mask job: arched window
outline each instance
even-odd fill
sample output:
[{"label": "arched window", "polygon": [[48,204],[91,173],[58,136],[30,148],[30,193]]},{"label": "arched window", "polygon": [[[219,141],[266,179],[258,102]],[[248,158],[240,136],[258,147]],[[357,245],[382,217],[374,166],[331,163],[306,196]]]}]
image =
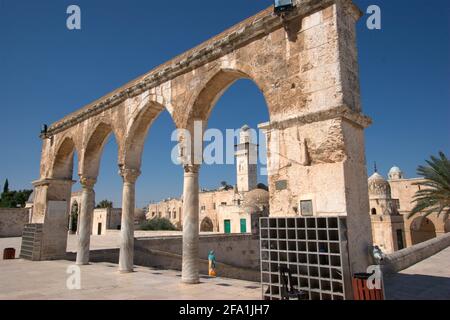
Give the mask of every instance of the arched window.
[{"label": "arched window", "polygon": [[214,227],[212,222],[210,218],[206,217],[205,217],[202,222],[200,227],[200,231],[203,232],[213,232]]},{"label": "arched window", "polygon": [[374,208],[372,208],[371,213],[373,215],[377,215],[377,210]]}]

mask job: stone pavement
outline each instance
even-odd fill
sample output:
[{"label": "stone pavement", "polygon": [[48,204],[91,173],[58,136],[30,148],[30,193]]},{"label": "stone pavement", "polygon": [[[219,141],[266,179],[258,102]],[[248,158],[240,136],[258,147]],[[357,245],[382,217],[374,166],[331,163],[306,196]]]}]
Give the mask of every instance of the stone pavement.
[{"label": "stone pavement", "polygon": [[441,252],[399,273],[385,277],[386,295],[389,300],[450,300],[450,247]]},{"label": "stone pavement", "polygon": [[261,289],[259,283],[219,278],[213,279],[202,277],[200,285],[185,285],[181,283],[180,272],[168,270],[160,270],[144,267],[136,267],[136,272],[129,274],[118,274],[118,265],[106,263],[93,264],[81,267],[81,290],[68,290],[66,284],[68,277],[67,268],[73,264],[67,261],[31,262],[21,260],[0,261],[0,300],[100,300],[165,300],[169,299],[180,300],[256,300],[261,299]]},{"label": "stone pavement", "polygon": [[[29,262],[20,260],[10,261],[0,261],[0,299],[158,299],[205,299],[244,300],[261,299],[261,290],[258,283],[226,279],[202,279],[203,283],[197,286],[185,286],[180,283],[180,272],[167,270],[159,270],[143,267],[137,267],[135,273],[127,275],[119,275],[117,271],[117,265],[107,263],[93,264],[82,268],[82,291],[71,291],[66,289],[67,267],[72,263],[65,261],[41,262]],[[397,274],[385,276],[386,297],[390,300],[450,300],[450,247],[437,254]],[[118,248],[118,237],[115,233],[102,237],[92,236],[91,249]],[[20,238],[0,239],[0,251],[7,247],[13,247],[20,248]],[[68,251],[75,251],[76,236],[69,236]],[[161,236],[161,233],[148,233],[144,236]]]}]

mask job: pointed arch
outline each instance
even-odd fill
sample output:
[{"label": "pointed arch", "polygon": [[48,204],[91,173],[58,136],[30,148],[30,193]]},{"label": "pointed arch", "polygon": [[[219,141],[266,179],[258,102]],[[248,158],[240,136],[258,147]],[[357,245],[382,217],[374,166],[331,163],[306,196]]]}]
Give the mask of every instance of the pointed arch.
[{"label": "pointed arch", "polygon": [[202,221],[200,227],[200,231],[203,232],[213,232],[214,230],[214,226],[212,221],[209,217],[205,217]]},{"label": "pointed arch", "polygon": [[55,179],[69,180],[73,179],[73,175],[74,155],[77,150],[74,141],[71,137],[67,136],[62,139],[60,145],[55,149],[57,150],[53,160],[52,168],[51,173],[51,177]]},{"label": "pointed arch", "polygon": [[124,146],[123,164],[126,166],[137,169],[141,167],[143,151],[148,132],[155,121],[166,109],[171,116],[172,122],[173,120],[172,116],[165,106],[155,101],[151,101],[137,112],[135,116],[131,119]]},{"label": "pointed arch", "polygon": [[111,125],[105,122],[100,122],[95,128],[88,136],[88,137],[85,141],[85,145],[83,151],[82,158],[80,164],[79,174],[91,178],[97,178],[99,172],[101,156],[102,156],[104,148],[110,136],[113,135],[117,143],[119,144],[117,137]]},{"label": "pointed arch", "polygon": [[271,109],[266,96],[265,93],[267,91],[259,79],[251,75],[250,68],[244,67],[239,68],[221,68],[208,79],[198,94],[193,96],[188,106],[186,127],[195,120],[207,121],[209,118],[213,109],[218,101],[227,90],[237,81],[241,79],[247,79],[252,81],[259,89],[263,95],[268,109],[269,117]]},{"label": "pointed arch", "polygon": [[412,244],[414,245],[433,239],[437,237],[436,228],[434,224],[431,220],[426,217],[418,217],[414,219],[411,225],[411,234]]}]

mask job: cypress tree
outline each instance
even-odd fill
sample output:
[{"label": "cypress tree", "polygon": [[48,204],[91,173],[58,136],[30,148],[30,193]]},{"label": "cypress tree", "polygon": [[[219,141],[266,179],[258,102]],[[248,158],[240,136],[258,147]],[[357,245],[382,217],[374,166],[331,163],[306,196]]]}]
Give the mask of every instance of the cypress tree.
[{"label": "cypress tree", "polygon": [[4,185],[3,189],[3,193],[5,194],[9,192],[9,183],[8,179],[6,179]]}]

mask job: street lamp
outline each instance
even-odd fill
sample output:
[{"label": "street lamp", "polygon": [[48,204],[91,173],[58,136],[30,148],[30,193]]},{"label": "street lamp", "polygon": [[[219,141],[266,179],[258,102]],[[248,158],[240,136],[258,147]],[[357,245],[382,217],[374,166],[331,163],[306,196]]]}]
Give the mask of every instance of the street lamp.
[{"label": "street lamp", "polygon": [[293,10],[294,6],[293,0],[274,0],[274,10],[276,14],[280,14],[279,15],[290,11]]}]

